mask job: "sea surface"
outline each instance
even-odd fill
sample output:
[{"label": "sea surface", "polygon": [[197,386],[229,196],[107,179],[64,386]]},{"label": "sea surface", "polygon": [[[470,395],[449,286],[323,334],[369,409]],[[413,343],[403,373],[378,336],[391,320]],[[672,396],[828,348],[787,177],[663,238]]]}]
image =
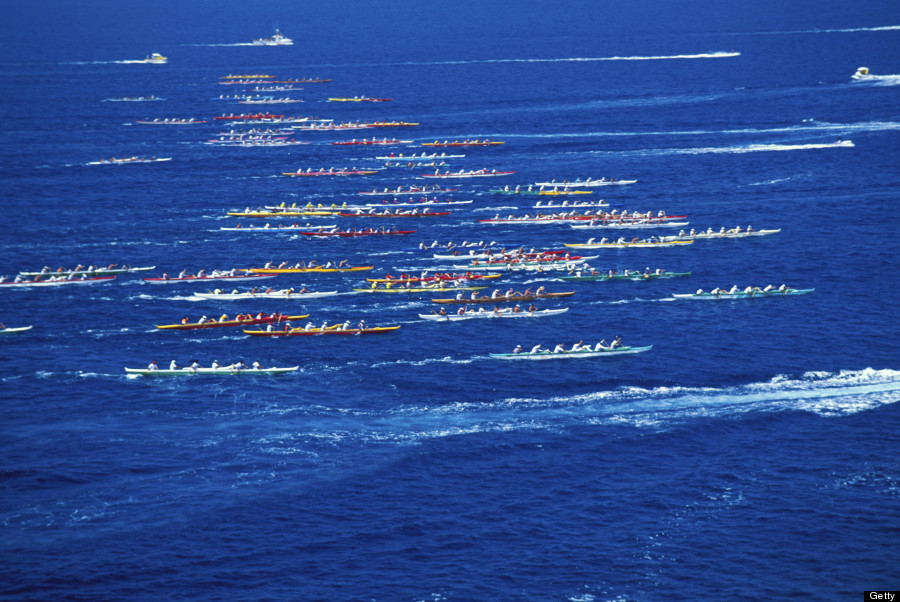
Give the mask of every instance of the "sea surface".
[{"label": "sea surface", "polygon": [[[313,300],[208,301],[196,296],[214,284],[152,284],[131,273],[106,283],[40,289],[0,287],[0,320],[8,326],[34,325],[28,333],[0,337],[0,597],[6,600],[536,600],[858,599],[864,590],[900,588],[900,326],[897,297],[900,287],[900,5],[886,0],[761,2],[361,2],[128,2],[38,0],[0,6],[0,190],[3,206],[0,275],[78,264],[156,266],[149,276],[315,260],[375,266],[368,272],[282,275],[258,285],[342,293]],[[493,289],[576,291],[572,297],[534,303],[568,312],[545,318],[437,323],[418,317],[436,310],[435,294],[353,293],[383,274],[455,268],[417,249],[420,242],[477,241],[550,249],[618,233],[575,231],[565,224],[488,224],[477,220],[535,212],[536,197],[494,194],[491,189],[569,178],[637,179],[633,185],[599,187],[582,198],[607,200],[614,208],[687,215],[692,228],[782,229],[769,237],[698,241],[683,248],[596,250],[595,269],[666,269],[691,276],[642,282],[568,282],[551,273],[505,272]],[[443,217],[395,220],[336,217],[261,220],[228,217],[226,212],[272,205],[376,202],[359,191],[425,184],[430,169],[386,168],[377,155],[426,151],[421,142],[469,138],[503,141],[503,146],[466,149],[448,168],[515,170],[504,177],[439,181],[459,189],[437,197],[475,201]],[[213,116],[263,111],[345,121],[399,120],[414,127],[288,134],[308,145],[258,148],[203,144],[234,127]],[[154,325],[258,311],[309,314],[312,321],[402,327],[385,335],[255,338],[234,329],[161,331]],[[241,361],[300,368],[284,376],[126,377],[124,367]],[[648,353],[592,359],[502,362],[490,353],[616,338]],[[413,235],[341,239],[219,230],[267,222],[411,227]],[[277,94],[304,100],[292,105],[242,105],[219,96],[248,93],[248,87],[220,84],[229,73],[332,80]],[[769,284],[816,290],[808,295],[733,301],[674,300],[673,293]],[[356,166],[379,170],[367,176],[290,178],[283,171]],[[105,157],[171,157],[170,162],[87,166]],[[247,45],[277,28],[296,42],[283,48]],[[392,147],[331,145],[373,136],[413,141]],[[193,117],[207,124],[146,126],[137,120]],[[390,97],[389,103],[334,103],[328,97]],[[138,64],[153,51],[169,57],[167,65]],[[676,233],[675,229],[623,233],[627,238]],[[154,95],[162,101],[116,102],[109,99]],[[860,65],[878,77],[851,81]]]}]

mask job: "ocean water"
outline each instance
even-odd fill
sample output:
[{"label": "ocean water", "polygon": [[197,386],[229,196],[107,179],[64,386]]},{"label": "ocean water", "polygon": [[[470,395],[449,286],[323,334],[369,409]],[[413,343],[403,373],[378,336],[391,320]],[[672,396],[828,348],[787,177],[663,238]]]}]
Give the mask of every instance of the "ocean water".
[{"label": "ocean water", "polygon": [[[370,272],[284,275],[263,284],[343,293],[309,301],[210,302],[192,294],[212,287],[193,284],[152,285],[134,274],[89,286],[0,290],[0,318],[8,326],[34,325],[31,332],[0,338],[0,585],[3,599],[530,600],[689,600],[721,597],[842,600],[900,584],[896,543],[900,525],[900,349],[897,310],[900,204],[900,7],[890,2],[828,3],[574,2],[339,3],[327,6],[244,2],[77,3],[43,0],[0,8],[3,235],[0,274],[79,264],[156,266],[151,275],[313,260],[375,266]],[[751,239],[699,240],[686,248],[598,250],[593,267],[691,271],[690,277],[644,282],[566,282],[553,274],[505,273],[495,287],[576,292],[539,308],[568,308],[566,314],[538,319],[434,323],[418,317],[435,309],[431,294],[353,294],[371,276],[452,266],[414,248],[422,241],[489,241],[548,249],[605,235],[557,225],[488,225],[477,220],[534,211],[535,197],[492,194],[491,188],[579,177],[636,179],[635,185],[598,187],[591,196],[620,208],[688,215],[691,227],[780,229],[779,234]],[[239,222],[226,212],[271,204],[369,202],[358,191],[426,183],[426,169],[385,169],[381,154],[423,152],[422,142],[468,138],[504,140],[502,147],[466,148],[450,168],[516,170],[512,176],[447,181],[460,190],[439,196],[474,202],[453,207],[451,216],[403,220],[304,218],[351,227],[390,225],[417,229],[409,236],[330,240],[292,234],[221,231]],[[229,128],[214,115],[266,111],[344,121],[403,120],[419,126],[376,130],[373,135],[415,141],[395,148],[330,145],[374,132],[296,132],[308,146],[247,148],[203,144]],[[260,311],[310,314],[312,320],[402,327],[374,336],[262,338],[231,329],[166,333],[153,327],[190,317]],[[617,337],[649,353],[575,361],[503,362],[489,357],[515,348]],[[332,80],[285,93],[304,103],[248,107],[218,97],[247,90],[220,84],[222,76],[243,73]],[[300,367],[285,376],[128,378],[123,369],[172,360]],[[801,297],[705,302],[674,300],[672,295],[712,287],[782,284],[816,290]],[[374,176],[288,179],[282,171],[352,166],[377,168]],[[113,166],[88,162],[129,155],[171,157],[169,162]],[[277,26],[296,43],[288,47],[248,47]],[[209,120],[195,125],[143,125],[138,120],[169,117]],[[327,98],[360,95],[394,99],[384,103],[329,103]],[[153,52],[170,57],[166,65],[125,63]],[[849,77],[864,64],[877,78],[854,82]],[[151,95],[158,102],[112,102],[107,99]]]}]

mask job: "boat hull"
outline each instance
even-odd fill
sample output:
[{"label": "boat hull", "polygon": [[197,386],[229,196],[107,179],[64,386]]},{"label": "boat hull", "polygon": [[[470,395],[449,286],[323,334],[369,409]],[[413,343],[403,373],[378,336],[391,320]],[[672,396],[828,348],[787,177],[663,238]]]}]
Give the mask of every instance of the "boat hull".
[{"label": "boat hull", "polygon": [[785,291],[780,291],[776,290],[767,292],[741,293],[730,294],[728,293],[714,294],[710,293],[696,294],[673,294],[674,298],[679,299],[702,300],[715,300],[746,299],[768,298],[777,297],[792,296],[808,294],[816,289],[793,289]]},{"label": "boat hull", "polygon": [[299,371],[299,366],[294,367],[258,369],[249,368],[236,370],[231,368],[220,368],[216,369],[208,368],[199,368],[195,370],[188,368],[173,370],[151,370],[145,369],[125,368],[126,374],[150,376],[217,376],[240,375],[267,375],[281,374]]},{"label": "boat hull", "polygon": [[625,347],[613,350],[563,352],[559,353],[545,352],[511,354],[513,353],[499,354],[490,354],[490,358],[508,360],[544,360],[567,359],[579,359],[603,357],[634,354],[645,352],[652,349],[652,345],[641,347]]},{"label": "boat hull", "polygon": [[394,331],[400,328],[400,325],[388,327],[378,327],[359,329],[357,328],[353,329],[341,330],[337,328],[328,328],[324,329],[318,328],[308,330],[298,329],[292,329],[285,331],[266,331],[244,330],[243,333],[253,336],[281,337],[294,336],[342,335],[347,336],[361,334],[381,334]]},{"label": "boat hull", "polygon": [[566,297],[574,295],[576,291],[567,291],[568,292],[534,294],[528,295],[497,296],[499,297],[478,297],[474,299],[432,299],[432,302],[443,304],[465,304],[488,303],[502,303],[528,301],[540,299],[550,299]]}]

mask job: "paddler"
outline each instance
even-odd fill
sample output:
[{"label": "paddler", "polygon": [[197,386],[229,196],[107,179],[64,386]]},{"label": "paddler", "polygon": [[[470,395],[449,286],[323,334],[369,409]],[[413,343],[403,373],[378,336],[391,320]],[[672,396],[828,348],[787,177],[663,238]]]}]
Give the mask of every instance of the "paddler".
[{"label": "paddler", "polygon": [[610,343],[609,348],[611,350],[621,347],[621,343],[622,337],[618,334],[615,339]]},{"label": "paddler", "polygon": [[175,370],[179,369],[179,366],[177,365],[175,359],[171,360],[169,367],[169,370]]},{"label": "paddler", "polygon": [[152,371],[158,371],[159,369],[157,365],[156,361],[152,361],[148,366],[147,370]]}]

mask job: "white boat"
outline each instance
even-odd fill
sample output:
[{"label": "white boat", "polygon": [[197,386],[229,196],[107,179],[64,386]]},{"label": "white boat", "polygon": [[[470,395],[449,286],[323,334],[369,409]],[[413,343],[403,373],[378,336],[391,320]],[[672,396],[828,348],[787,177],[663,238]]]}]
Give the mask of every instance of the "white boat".
[{"label": "white boat", "polygon": [[464,158],[466,154],[456,154],[436,153],[426,154],[426,153],[407,155],[401,153],[397,155],[381,156],[376,156],[376,160],[403,161],[411,161],[428,160],[452,158]]},{"label": "white boat", "polygon": [[609,179],[605,178],[597,179],[577,180],[571,181],[565,180],[561,182],[554,180],[547,182],[537,182],[533,186],[544,187],[558,187],[565,188],[592,187],[614,185],[621,185],[634,184],[638,180],[618,180],[613,178]]},{"label": "white boat", "polygon": [[489,254],[479,251],[471,250],[467,253],[453,254],[433,254],[432,257],[437,260],[449,260],[453,261],[464,260],[468,260],[496,258],[500,258],[504,256],[500,253]]},{"label": "white boat", "polygon": [[689,293],[681,294],[673,294],[672,297],[676,299],[707,300],[722,300],[763,298],[802,295],[814,292],[815,288],[807,289],[796,289],[786,288],[781,290],[776,288],[767,291],[758,289],[748,292],[740,291],[733,293],[726,291]]},{"label": "white boat", "polygon": [[255,39],[251,44],[257,46],[286,46],[293,45],[293,40],[285,36],[276,27],[275,33],[272,37]]},{"label": "white boat", "polygon": [[568,308],[553,309],[549,309],[537,311],[530,311],[524,310],[516,312],[509,308],[497,312],[493,311],[467,311],[462,314],[439,314],[435,313],[427,314],[419,314],[420,318],[431,321],[446,322],[462,321],[472,319],[489,319],[526,318],[543,317],[562,314],[568,311]]},{"label": "white boat", "polygon": [[499,171],[495,169],[493,170],[481,169],[479,170],[471,170],[467,171],[461,170],[457,172],[446,172],[442,173],[438,172],[431,174],[422,174],[421,177],[428,178],[464,178],[487,177],[495,177],[515,174],[515,170],[509,170]]},{"label": "white boat", "polygon": [[102,159],[98,161],[89,162],[85,165],[119,165],[137,163],[150,163],[171,161],[172,157],[164,158],[150,157],[150,158],[134,156],[120,159],[114,158],[108,159]]},{"label": "white boat", "polygon": [[139,62],[151,64],[163,64],[167,63],[167,58],[159,53],[154,52],[150,56],[146,57],[143,61],[139,61]]},{"label": "white boat", "polygon": [[543,262],[532,262],[510,263],[506,262],[493,264],[487,263],[479,265],[457,265],[453,267],[454,270],[475,271],[534,271],[563,270],[565,271],[577,269],[588,261],[598,258],[598,254],[565,261]]},{"label": "white boat", "polygon": [[565,243],[564,246],[574,248],[603,249],[642,248],[660,248],[673,247],[690,244],[694,242],[692,239],[655,242],[648,240],[640,240],[632,242],[619,242],[615,241],[607,242],[593,242],[594,239],[589,239],[588,243]]},{"label": "white boat", "polygon": [[545,202],[539,201],[533,205],[533,208],[538,209],[560,209],[567,210],[572,209],[610,207],[609,203],[603,200],[597,201],[586,201],[582,202],[578,201],[564,201],[561,203],[550,201]]},{"label": "white boat", "polygon": [[63,270],[52,272],[46,271],[32,272],[24,271],[18,272],[20,276],[39,277],[52,277],[67,276],[71,274],[91,276],[104,276],[147,271],[155,269],[155,266],[141,267],[103,268],[89,266],[89,268],[68,270]]},{"label": "white boat", "polygon": [[860,80],[870,79],[874,77],[870,73],[869,68],[865,67],[859,67],[855,73],[851,77],[851,79],[859,81]]},{"label": "white boat", "polygon": [[[69,277],[60,277],[56,280],[51,279],[45,280],[40,280],[36,278],[33,280],[21,280],[18,282],[13,281],[7,282],[0,282],[0,287],[49,287],[69,285],[80,285],[93,284],[115,280],[116,276],[89,277],[83,274],[78,278],[67,279]],[[51,275],[50,278],[56,278]]]},{"label": "white boat", "polygon": [[29,326],[19,327],[4,327],[0,328],[0,335],[7,334],[11,334],[24,332],[29,330],[33,327],[30,324]]},{"label": "white boat", "polygon": [[211,300],[235,300],[258,299],[295,299],[299,300],[335,296],[339,294],[338,291],[316,292],[306,292],[302,293],[293,291],[289,289],[268,292],[262,292],[254,293],[250,292],[236,293],[194,293],[195,296]]},{"label": "white boat", "polygon": [[163,369],[153,370],[147,369],[125,368],[126,374],[156,376],[207,375],[216,375],[220,376],[229,375],[246,375],[279,374],[295,372],[299,369],[299,365],[294,367],[274,368],[246,368],[236,369],[231,367],[211,368],[198,368],[194,369],[189,367],[173,370]]},{"label": "white boat", "polygon": [[573,224],[569,226],[574,229],[638,229],[686,227],[690,222],[661,222],[657,220],[635,220],[621,223],[613,221],[606,222],[598,221],[590,221],[585,223]]},{"label": "white boat", "polygon": [[391,202],[392,203],[366,203],[364,208],[373,208],[377,207],[382,208],[397,208],[421,206],[443,206],[472,204],[473,200],[456,201],[450,200],[425,200],[423,201]]},{"label": "white boat", "polygon": [[691,233],[680,233],[674,236],[665,236],[661,239],[666,242],[698,239],[736,238],[763,236],[779,233],[782,229],[754,230],[742,230],[733,229],[724,231],[710,231],[710,230]]},{"label": "white boat", "polygon": [[271,227],[267,225],[263,227],[258,226],[236,227],[220,227],[219,231],[257,232],[275,232],[273,233],[307,230],[311,228],[337,228],[336,224],[327,225],[311,224],[308,223],[304,225]]},{"label": "white boat", "polygon": [[490,354],[490,358],[510,360],[538,360],[561,359],[572,359],[610,356],[641,353],[652,349],[652,345],[640,347],[623,347],[611,350],[603,350],[595,351],[591,350],[579,351],[564,351],[560,352],[542,351],[534,353],[529,352],[517,353]]},{"label": "white boat", "polygon": [[278,276],[278,274],[272,273],[245,274],[231,275],[227,273],[217,275],[213,274],[198,276],[193,274],[181,277],[169,277],[165,273],[163,277],[147,278],[141,279],[145,282],[151,284],[167,284],[208,282],[212,281],[243,280],[256,280],[269,279]]}]

